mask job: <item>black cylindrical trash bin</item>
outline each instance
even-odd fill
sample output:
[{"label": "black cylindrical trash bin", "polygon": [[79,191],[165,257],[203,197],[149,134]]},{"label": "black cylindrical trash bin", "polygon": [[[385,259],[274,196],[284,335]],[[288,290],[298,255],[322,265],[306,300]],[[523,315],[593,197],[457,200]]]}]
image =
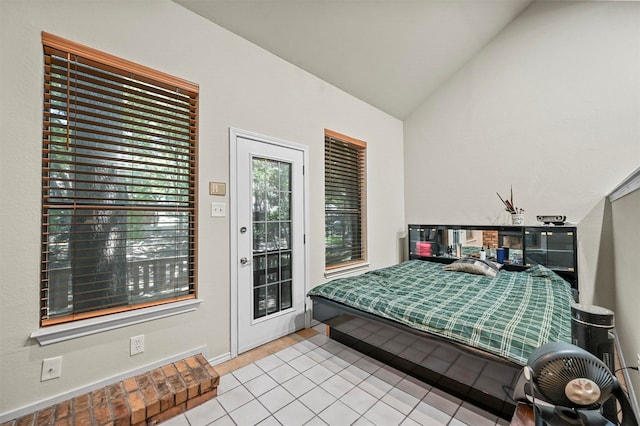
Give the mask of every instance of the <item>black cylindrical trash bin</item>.
[{"label": "black cylindrical trash bin", "polygon": [[614,364],[614,337],[612,333],[614,326],[614,312],[608,309],[593,305],[573,304],[571,308],[572,316],[572,339],[574,344],[588,351],[603,361],[613,373],[615,369]]},{"label": "black cylindrical trash bin", "polygon": [[[571,322],[572,336],[572,343],[586,350],[599,358],[609,369],[613,373],[615,373],[615,354],[613,329],[614,327],[614,312],[605,308],[593,305],[573,304],[571,308],[572,318]],[[610,399],[603,405],[603,415],[611,421],[617,421],[616,405],[614,400]]]}]

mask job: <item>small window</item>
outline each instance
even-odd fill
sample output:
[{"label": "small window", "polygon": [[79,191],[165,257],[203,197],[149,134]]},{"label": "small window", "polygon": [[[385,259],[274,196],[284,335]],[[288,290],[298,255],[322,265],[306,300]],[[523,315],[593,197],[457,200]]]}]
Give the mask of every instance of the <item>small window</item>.
[{"label": "small window", "polygon": [[326,270],[366,262],[366,144],[367,143],[325,129],[325,240]]},{"label": "small window", "polygon": [[43,32],[44,67],[41,292],[41,326],[49,325],[182,300],[196,298],[197,102],[199,86]]}]

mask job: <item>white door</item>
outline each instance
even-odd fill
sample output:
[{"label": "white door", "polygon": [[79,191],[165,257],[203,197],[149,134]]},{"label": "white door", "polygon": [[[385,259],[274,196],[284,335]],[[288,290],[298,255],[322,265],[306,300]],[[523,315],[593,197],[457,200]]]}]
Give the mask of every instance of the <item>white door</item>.
[{"label": "white door", "polygon": [[305,244],[304,167],[305,152],[300,149],[240,135],[236,140],[237,220],[235,224],[237,251],[235,258],[237,271],[237,348],[240,353],[305,327]]}]

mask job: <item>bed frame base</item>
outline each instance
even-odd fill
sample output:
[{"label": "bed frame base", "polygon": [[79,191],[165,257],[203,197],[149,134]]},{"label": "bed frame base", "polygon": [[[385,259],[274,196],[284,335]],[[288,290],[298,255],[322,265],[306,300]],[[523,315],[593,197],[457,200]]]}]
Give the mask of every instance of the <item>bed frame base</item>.
[{"label": "bed frame base", "polygon": [[400,371],[507,420],[511,419],[517,404],[512,398],[513,386],[521,372],[520,366],[477,350],[442,339],[389,320],[318,297],[312,297],[314,304],[314,319],[326,324],[329,337]]}]

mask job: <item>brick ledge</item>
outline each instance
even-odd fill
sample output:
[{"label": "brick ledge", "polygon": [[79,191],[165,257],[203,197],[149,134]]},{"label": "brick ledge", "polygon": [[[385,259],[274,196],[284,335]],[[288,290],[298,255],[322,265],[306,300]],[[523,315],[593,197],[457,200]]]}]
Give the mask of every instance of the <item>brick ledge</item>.
[{"label": "brick ledge", "polygon": [[0,426],[47,425],[63,426],[84,424],[97,425],[153,425],[171,418],[211,399],[216,396],[220,376],[201,354],[198,354],[101,388],[19,418],[4,423]]}]

